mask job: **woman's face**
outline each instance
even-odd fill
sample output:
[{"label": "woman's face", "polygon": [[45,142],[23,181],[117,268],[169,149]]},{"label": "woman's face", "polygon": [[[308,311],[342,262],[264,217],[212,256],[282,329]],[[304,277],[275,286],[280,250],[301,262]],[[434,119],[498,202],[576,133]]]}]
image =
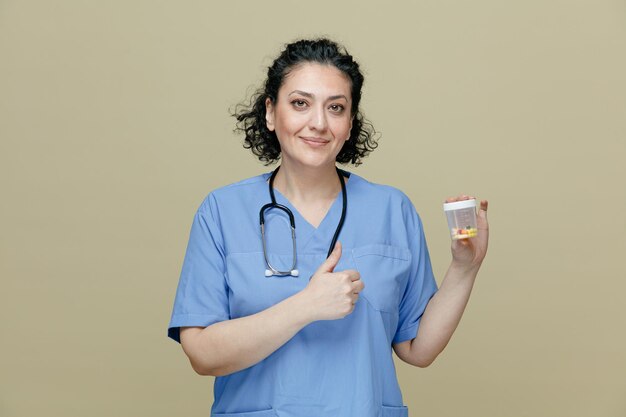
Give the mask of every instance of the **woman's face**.
[{"label": "woman's face", "polygon": [[351,84],[349,78],[334,66],[315,63],[305,63],[293,69],[285,78],[279,90],[276,102],[266,101],[266,120],[268,129],[275,132],[280,144],[283,162],[316,167],[335,164],[336,157],[345,143],[349,138],[352,125],[351,108]]}]

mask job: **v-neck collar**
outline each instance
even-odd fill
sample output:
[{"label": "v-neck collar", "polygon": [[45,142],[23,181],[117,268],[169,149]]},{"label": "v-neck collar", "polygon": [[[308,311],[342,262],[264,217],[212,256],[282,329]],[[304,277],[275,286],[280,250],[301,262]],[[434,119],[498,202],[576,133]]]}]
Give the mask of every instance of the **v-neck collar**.
[{"label": "v-neck collar", "polygon": [[[296,225],[296,238],[298,248],[304,250],[308,245],[312,238],[317,236],[321,239],[327,240],[326,247],[329,245],[340,220],[343,202],[342,192],[340,191],[331,205],[317,228],[307,221],[295,207],[278,189],[274,188],[274,191],[277,203],[287,206],[293,213]],[[346,183],[346,196],[349,201],[350,191],[352,183],[355,179],[355,174],[348,171],[340,170],[349,174],[349,179]],[[262,174],[269,199],[269,185],[268,180],[272,172]],[[347,207],[348,212],[350,207]]]}]

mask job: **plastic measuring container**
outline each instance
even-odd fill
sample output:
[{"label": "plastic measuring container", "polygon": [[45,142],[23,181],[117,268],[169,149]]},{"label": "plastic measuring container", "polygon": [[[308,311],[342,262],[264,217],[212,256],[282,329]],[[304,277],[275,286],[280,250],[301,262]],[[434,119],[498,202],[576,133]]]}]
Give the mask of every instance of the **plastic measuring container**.
[{"label": "plastic measuring container", "polygon": [[476,237],[478,233],[476,219],[476,199],[470,199],[468,200],[463,200],[450,203],[444,203],[443,208],[446,214],[451,236],[453,240],[464,239],[474,237]]}]

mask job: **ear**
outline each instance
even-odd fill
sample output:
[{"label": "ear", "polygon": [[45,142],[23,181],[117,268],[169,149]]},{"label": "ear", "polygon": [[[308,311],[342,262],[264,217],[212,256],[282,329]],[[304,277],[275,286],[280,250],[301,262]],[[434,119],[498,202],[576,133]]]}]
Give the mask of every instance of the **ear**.
[{"label": "ear", "polygon": [[266,110],[266,125],[269,131],[274,131],[275,128],[274,123],[274,106],[272,100],[268,97],[265,102]]}]

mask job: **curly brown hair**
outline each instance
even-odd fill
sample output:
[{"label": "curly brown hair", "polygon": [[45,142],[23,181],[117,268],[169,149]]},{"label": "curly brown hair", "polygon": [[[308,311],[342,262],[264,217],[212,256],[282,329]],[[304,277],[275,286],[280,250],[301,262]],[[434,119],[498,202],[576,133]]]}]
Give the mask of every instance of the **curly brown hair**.
[{"label": "curly brown hair", "polygon": [[247,105],[239,104],[232,115],[237,119],[235,131],[245,134],[243,147],[253,152],[266,166],[276,162],[280,159],[281,151],[275,132],[268,130],[266,123],[266,101],[268,97],[274,104],[278,96],[278,92],[283,83],[286,76],[297,66],[307,62],[311,62],[334,66],[345,74],[351,81],[352,106],[351,113],[353,120],[350,136],[335,159],[340,164],[350,163],[358,167],[362,162],[362,158],[366,156],[377,147],[379,136],[370,122],[366,120],[359,109],[364,78],[357,63],[345,48],[326,38],[311,40],[301,40],[288,44],[268,69],[267,76],[263,87],[254,94]]}]

